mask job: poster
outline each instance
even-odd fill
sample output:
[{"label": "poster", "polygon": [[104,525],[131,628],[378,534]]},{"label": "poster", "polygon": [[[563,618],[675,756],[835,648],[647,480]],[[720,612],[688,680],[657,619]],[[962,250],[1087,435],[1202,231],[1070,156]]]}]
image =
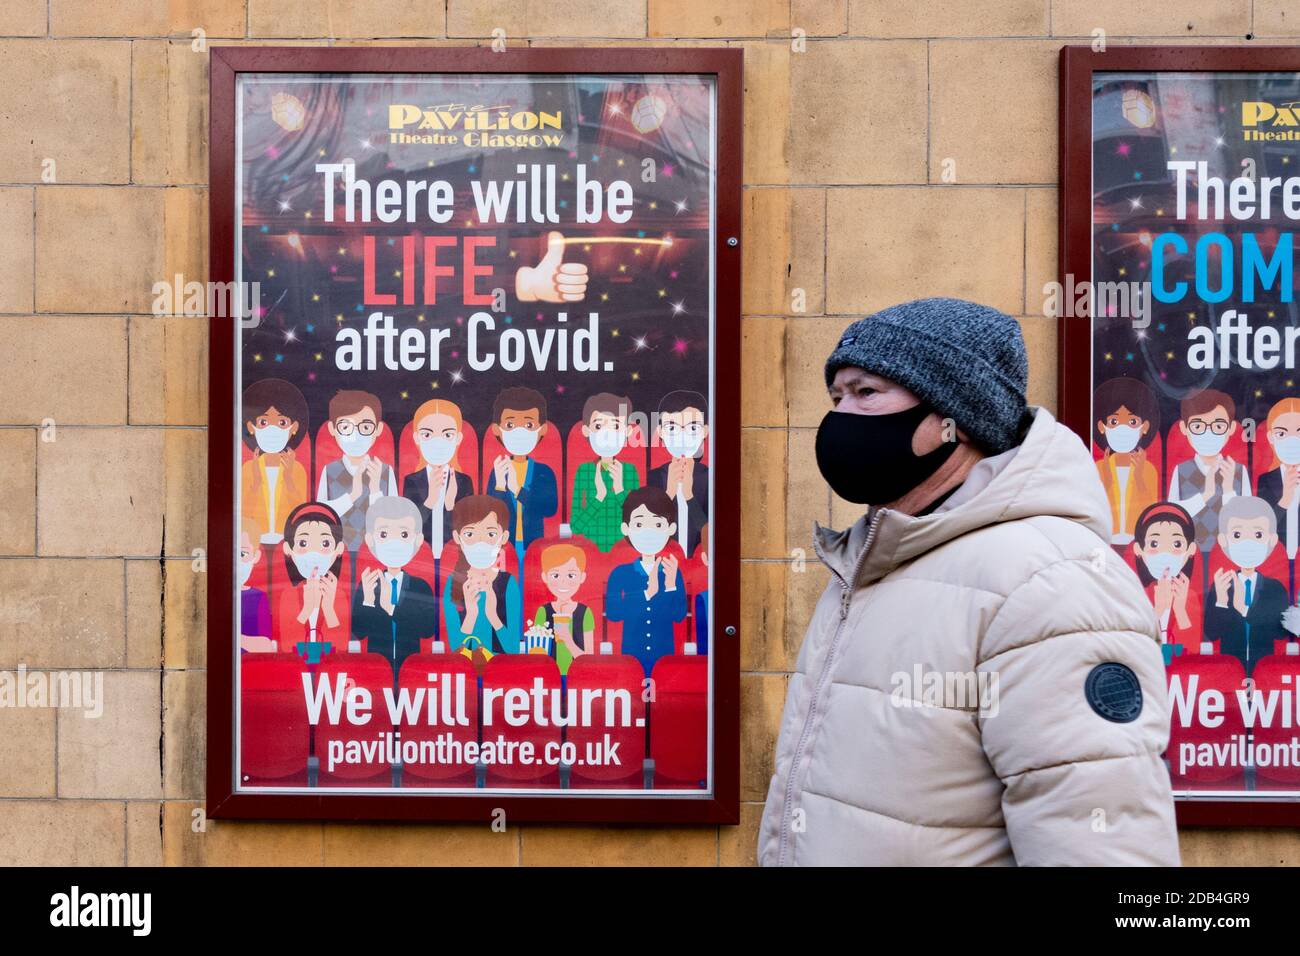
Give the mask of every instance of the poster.
[{"label": "poster", "polygon": [[1295,222],[1300,216],[1300,74],[1292,72],[1099,72],[1092,73],[1092,367],[1090,429],[1097,468],[1111,504],[1112,543],[1138,575],[1157,613],[1168,678],[1172,728],[1167,757],[1176,796],[1271,801],[1300,796],[1300,653],[1296,563],[1300,532],[1300,385],[1296,375]]},{"label": "poster", "polygon": [[718,396],[717,81],[715,75],[432,72],[262,73],[241,71],[234,80],[234,279],[257,290],[235,346],[237,411],[229,437],[237,464],[231,629],[234,794],[401,797],[535,795],[685,798],[714,795],[717,781],[714,528],[720,482],[714,459]]}]

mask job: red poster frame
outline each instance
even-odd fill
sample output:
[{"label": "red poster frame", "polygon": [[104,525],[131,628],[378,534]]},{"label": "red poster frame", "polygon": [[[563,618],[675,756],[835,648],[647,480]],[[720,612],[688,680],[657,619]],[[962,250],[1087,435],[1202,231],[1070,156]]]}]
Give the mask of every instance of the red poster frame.
[{"label": "red poster frame", "polygon": [[[1059,107],[1059,237],[1058,280],[1064,285],[1067,276],[1092,276],[1092,84],[1094,72],[1300,72],[1300,47],[1109,46],[1102,52],[1087,46],[1064,46],[1060,52]],[[1091,323],[1086,319],[1063,317],[1058,318],[1058,418],[1088,443],[1091,439],[1091,404],[1092,386]],[[1179,826],[1300,826],[1300,800],[1215,798],[1180,797],[1175,803]]]},{"label": "red poster frame", "polygon": [[[227,559],[208,562],[207,815],[225,819],[492,821],[494,812],[504,811],[506,822],[733,824],[739,823],[739,761],[740,343],[743,51],[737,48],[658,49],[654,48],[525,49],[385,47],[212,47],[210,59],[210,280],[230,283],[234,278],[235,226],[235,92],[238,73],[422,73],[679,74],[710,75],[716,77],[717,126],[714,395],[718,396],[711,435],[715,501],[710,517],[714,539],[712,607],[715,634],[713,691],[714,785],[712,795],[643,797],[520,795],[484,790],[482,795],[254,794],[234,791],[234,667],[231,653],[233,566]],[[229,556],[234,550],[234,497],[237,465],[231,439],[236,424],[235,339],[232,320],[210,319],[209,479],[208,554]]]}]

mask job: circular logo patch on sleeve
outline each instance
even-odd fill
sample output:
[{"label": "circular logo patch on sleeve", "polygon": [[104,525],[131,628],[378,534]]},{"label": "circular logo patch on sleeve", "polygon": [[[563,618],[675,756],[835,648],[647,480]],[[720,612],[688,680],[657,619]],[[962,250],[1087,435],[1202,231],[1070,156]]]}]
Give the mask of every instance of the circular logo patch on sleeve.
[{"label": "circular logo patch on sleeve", "polygon": [[1142,712],[1143,701],[1140,683],[1134,672],[1126,665],[1116,662],[1106,662],[1097,665],[1088,674],[1085,683],[1085,695],[1088,703],[1098,715],[1111,722],[1125,723],[1134,721]]}]

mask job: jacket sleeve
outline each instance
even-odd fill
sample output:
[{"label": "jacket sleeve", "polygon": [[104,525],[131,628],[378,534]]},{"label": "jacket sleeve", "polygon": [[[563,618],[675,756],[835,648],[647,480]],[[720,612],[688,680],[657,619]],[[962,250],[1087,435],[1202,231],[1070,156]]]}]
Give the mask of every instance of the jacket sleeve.
[{"label": "jacket sleeve", "polygon": [[[994,690],[979,717],[983,749],[1003,784],[1002,809],[1013,853],[1019,865],[1179,865],[1179,854],[1169,775],[1161,756],[1170,735],[1167,693],[1156,618],[1137,579],[1110,548],[1100,548],[1089,558],[1062,558],[1041,568],[1008,595],[982,636],[977,657],[981,680]],[[1106,700],[1091,694],[1108,718],[1092,705],[1087,687],[1090,674],[1102,664],[1118,664],[1135,678],[1141,695],[1125,693],[1124,669],[1110,667],[1098,673],[1121,677]]]}]

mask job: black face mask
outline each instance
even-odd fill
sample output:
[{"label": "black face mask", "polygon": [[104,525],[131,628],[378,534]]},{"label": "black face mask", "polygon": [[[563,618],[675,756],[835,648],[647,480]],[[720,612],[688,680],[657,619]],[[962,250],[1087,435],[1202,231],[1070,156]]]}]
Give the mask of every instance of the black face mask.
[{"label": "black face mask", "polygon": [[918,426],[933,410],[928,404],[920,403],[913,407],[893,414],[867,415],[830,411],[823,419],[818,430],[815,448],[817,464],[825,480],[840,497],[854,503],[878,505],[896,501],[932,475],[954,452],[958,442],[945,441],[935,450],[919,456],[912,451],[912,440]]}]

